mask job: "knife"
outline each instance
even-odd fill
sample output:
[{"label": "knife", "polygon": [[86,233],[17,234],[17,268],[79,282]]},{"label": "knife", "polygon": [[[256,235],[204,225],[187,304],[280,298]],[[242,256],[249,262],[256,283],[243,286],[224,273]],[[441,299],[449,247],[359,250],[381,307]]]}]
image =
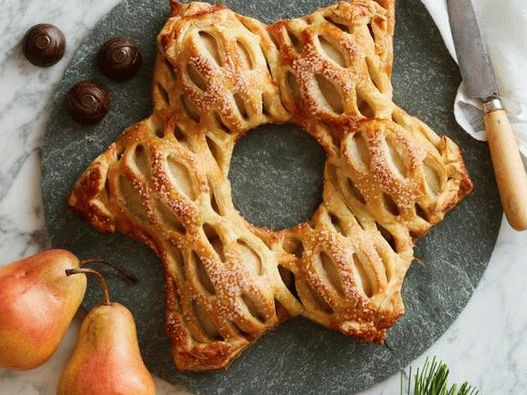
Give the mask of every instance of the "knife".
[{"label": "knife", "polygon": [[447,0],[448,11],[457,57],[467,94],[470,98],[483,100],[484,119],[493,166],[503,208],[508,221],[513,228],[519,231],[527,229],[527,175],[521,159],[516,140],[512,131],[507,114],[499,97],[495,76],[480,29],[478,19],[471,0]]}]

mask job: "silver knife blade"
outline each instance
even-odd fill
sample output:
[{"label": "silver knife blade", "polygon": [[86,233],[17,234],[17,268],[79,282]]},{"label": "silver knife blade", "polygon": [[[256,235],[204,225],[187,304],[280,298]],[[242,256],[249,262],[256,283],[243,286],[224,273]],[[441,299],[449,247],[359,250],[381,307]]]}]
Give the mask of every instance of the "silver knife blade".
[{"label": "silver knife blade", "polygon": [[452,33],[457,56],[467,95],[472,98],[478,98],[486,101],[493,97],[498,97],[498,91],[495,76],[481,32],[476,13],[471,0],[447,0],[447,5]]}]

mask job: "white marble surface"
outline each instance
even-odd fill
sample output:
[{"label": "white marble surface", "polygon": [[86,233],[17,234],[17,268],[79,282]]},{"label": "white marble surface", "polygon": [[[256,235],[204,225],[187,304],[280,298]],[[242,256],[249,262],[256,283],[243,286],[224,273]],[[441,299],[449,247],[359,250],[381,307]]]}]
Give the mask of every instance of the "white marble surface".
[{"label": "white marble surface", "polygon": [[[71,0],[67,2],[59,0],[0,0],[0,230],[0,264],[31,254],[46,246],[40,189],[40,148],[50,108],[50,100],[56,85],[75,50],[94,24],[116,4],[119,0]],[[527,306],[525,301],[527,289],[527,233],[515,233],[505,224],[502,228],[491,262],[482,280],[468,305],[452,326],[425,355],[436,355],[449,363],[452,380],[468,380],[478,386],[482,394],[514,394],[527,393]],[[0,394],[41,395],[54,394],[60,372],[72,349],[81,316],[77,318],[58,350],[46,365],[29,372],[11,372],[0,369]],[[65,58],[52,68],[43,69],[32,66],[22,56],[19,43],[26,29],[38,22],[49,22],[61,27],[67,37],[68,45]],[[399,374],[362,394],[399,394]],[[177,388],[157,380],[158,394],[180,394]],[[424,356],[413,362],[413,366],[422,365]]]}]

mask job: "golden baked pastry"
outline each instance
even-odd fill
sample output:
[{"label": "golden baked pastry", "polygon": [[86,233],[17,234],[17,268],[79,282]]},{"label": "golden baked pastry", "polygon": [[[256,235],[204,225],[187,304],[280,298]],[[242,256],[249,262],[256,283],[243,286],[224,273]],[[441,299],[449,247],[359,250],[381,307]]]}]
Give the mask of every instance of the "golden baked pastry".
[{"label": "golden baked pastry", "polygon": [[[152,248],[164,263],[167,307],[166,326],[173,343],[173,355],[178,369],[198,371],[224,368],[256,339],[289,317],[302,315],[326,327],[369,341],[382,342],[388,329],[404,311],[401,294],[402,280],[413,258],[413,245],[473,188],[458,148],[449,138],[437,136],[430,128],[392,103],[391,73],[393,52],[394,0],[353,0],[320,9],[302,18],[280,21],[268,26],[216,4],[172,2],[171,15],[157,38],[157,56],[153,81],[153,114],[130,128],[89,166],[75,186],[69,199],[70,206],[101,232],[124,232]],[[234,145],[240,136],[261,124],[289,122],[297,124],[317,139],[328,154],[324,172],[323,202],[310,221],[280,232],[257,228],[246,222],[234,208],[227,174]]]}]

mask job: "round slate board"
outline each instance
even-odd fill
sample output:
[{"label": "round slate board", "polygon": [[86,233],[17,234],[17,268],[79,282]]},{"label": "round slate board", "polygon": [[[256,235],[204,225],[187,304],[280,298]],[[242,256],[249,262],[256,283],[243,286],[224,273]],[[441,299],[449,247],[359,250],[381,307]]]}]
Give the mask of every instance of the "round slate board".
[{"label": "round slate board", "polygon": [[[81,46],[67,70],[55,96],[43,153],[43,196],[48,229],[53,246],[71,249],[82,258],[101,257],[122,264],[141,279],[137,285],[129,284],[105,269],[113,298],[129,307],[135,316],[142,353],[149,368],[154,374],[197,393],[253,394],[258,393],[304,394],[327,393],[352,393],[369,387],[397,371],[426,350],[449,326],[465,306],[485,269],[498,233],[501,212],[486,145],[473,140],[456,125],[452,113],[453,99],[460,79],[456,65],[450,58],[430,17],[418,0],[398,0],[394,75],[395,101],[424,120],[440,133],[449,135],[465,149],[465,159],[476,186],[476,191],[417,244],[416,255],[423,263],[411,266],[402,290],[407,313],[389,332],[386,347],[361,342],[330,331],[300,318],[291,320],[250,347],[226,372],[189,374],[176,371],[171,360],[169,341],[164,332],[164,293],[161,264],[151,251],[125,236],[98,233],[73,215],[66,203],[68,192],[89,163],[111,143],[125,127],[150,114],[150,85],[155,36],[164,23],[169,9],[165,1],[125,0],[101,21]],[[282,228],[301,222],[308,218],[319,203],[324,152],[308,135],[288,125],[263,127],[243,138],[236,146],[230,175],[235,204],[246,218],[256,224]],[[114,83],[101,76],[95,65],[96,52],[103,42],[114,35],[129,35],[141,45],[145,61],[138,76],[127,83]],[[65,113],[63,104],[65,93],[75,82],[89,78],[105,83],[112,94],[112,111],[99,125],[88,127],[77,124]],[[300,16],[320,6],[331,4],[332,0],[227,0],[233,9],[269,23],[279,18]],[[90,308],[101,299],[97,284],[91,281],[84,307]]]}]

